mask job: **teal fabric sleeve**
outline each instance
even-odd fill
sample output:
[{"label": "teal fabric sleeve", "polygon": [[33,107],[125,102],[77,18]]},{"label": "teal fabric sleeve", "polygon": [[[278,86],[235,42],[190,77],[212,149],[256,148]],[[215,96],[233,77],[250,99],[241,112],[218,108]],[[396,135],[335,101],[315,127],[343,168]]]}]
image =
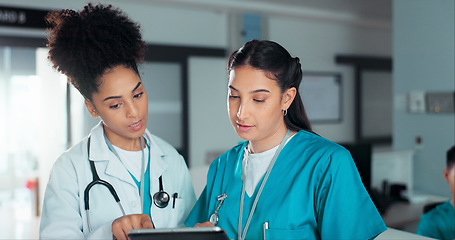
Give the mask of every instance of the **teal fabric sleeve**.
[{"label": "teal fabric sleeve", "polygon": [[422,215],[419,223],[418,228],[416,233],[420,235],[437,239],[447,240],[451,240],[455,239],[455,209],[449,200],[437,206],[433,209],[426,213]]},{"label": "teal fabric sleeve", "polygon": [[[300,131],[286,144],[276,162],[263,191],[252,219],[246,239],[277,239],[341,239],[372,239],[387,229],[380,215],[365,189],[349,152],[342,147],[312,133]],[[245,142],[228,151],[213,161],[209,169],[206,187],[186,221],[186,226],[192,226],[199,222],[207,222],[218,204],[216,197],[224,192],[228,195],[218,213],[219,219],[218,226],[225,230],[230,239],[237,239],[240,194],[242,189],[241,172],[241,165]],[[244,203],[243,222],[244,226],[253,201],[246,197]],[[264,229],[264,223],[268,223],[268,229]],[[258,188],[252,197],[256,195]]]}]

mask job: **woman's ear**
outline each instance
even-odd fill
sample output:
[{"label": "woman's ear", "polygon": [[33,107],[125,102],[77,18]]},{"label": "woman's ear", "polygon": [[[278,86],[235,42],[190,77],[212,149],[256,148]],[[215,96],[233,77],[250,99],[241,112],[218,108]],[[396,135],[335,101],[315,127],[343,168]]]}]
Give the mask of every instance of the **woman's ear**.
[{"label": "woman's ear", "polygon": [[282,100],[282,110],[287,110],[290,106],[294,100],[297,93],[297,91],[295,87],[292,87],[288,89],[283,93]]},{"label": "woman's ear", "polygon": [[86,99],[85,102],[86,107],[90,114],[93,118],[97,118],[99,116],[94,105],[93,104],[93,103]]}]

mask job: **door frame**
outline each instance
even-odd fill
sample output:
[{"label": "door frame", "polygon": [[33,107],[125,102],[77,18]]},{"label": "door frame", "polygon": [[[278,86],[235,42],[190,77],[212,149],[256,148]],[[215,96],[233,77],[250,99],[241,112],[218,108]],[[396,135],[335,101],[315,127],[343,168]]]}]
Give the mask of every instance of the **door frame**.
[{"label": "door frame", "polygon": [[[176,63],[180,65],[181,73],[180,73],[182,104],[182,142],[182,148],[177,149],[184,158],[189,167],[190,161],[189,157],[189,98],[188,94],[189,90],[189,75],[188,62],[190,57],[227,57],[227,51],[225,48],[213,47],[189,46],[156,44],[148,43],[145,58],[145,63]],[[33,47],[37,48],[42,47],[46,47],[47,40],[44,38],[30,37],[22,37],[0,36],[0,46],[23,47]],[[67,91],[67,109],[68,133],[71,134],[71,125],[70,102],[69,91]],[[71,140],[70,135],[68,135],[68,142]]]}]

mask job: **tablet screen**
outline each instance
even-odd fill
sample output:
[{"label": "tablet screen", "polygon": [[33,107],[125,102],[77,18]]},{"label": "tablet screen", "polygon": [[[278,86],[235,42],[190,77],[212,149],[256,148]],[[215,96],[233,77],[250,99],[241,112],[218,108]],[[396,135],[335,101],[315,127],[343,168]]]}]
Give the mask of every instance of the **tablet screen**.
[{"label": "tablet screen", "polygon": [[188,227],[186,228],[177,228],[155,229],[134,229],[129,232],[128,237],[132,240],[229,240],[225,232],[221,228],[217,227],[202,227],[196,228]]}]

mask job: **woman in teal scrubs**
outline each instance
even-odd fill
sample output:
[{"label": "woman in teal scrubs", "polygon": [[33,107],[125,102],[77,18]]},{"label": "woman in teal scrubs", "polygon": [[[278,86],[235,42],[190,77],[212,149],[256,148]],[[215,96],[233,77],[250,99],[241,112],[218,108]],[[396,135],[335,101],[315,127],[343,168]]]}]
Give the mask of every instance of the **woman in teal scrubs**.
[{"label": "woman in teal scrubs", "polygon": [[209,169],[206,187],[186,221],[185,225],[198,227],[216,225],[225,230],[230,239],[373,239],[387,228],[365,189],[349,152],[342,147],[313,133],[298,91],[302,76],[301,66],[298,58],[293,58],[286,49],[275,42],[252,40],[230,55],[228,65],[228,111],[231,122],[237,134],[246,141],[234,147],[213,161]]}]

